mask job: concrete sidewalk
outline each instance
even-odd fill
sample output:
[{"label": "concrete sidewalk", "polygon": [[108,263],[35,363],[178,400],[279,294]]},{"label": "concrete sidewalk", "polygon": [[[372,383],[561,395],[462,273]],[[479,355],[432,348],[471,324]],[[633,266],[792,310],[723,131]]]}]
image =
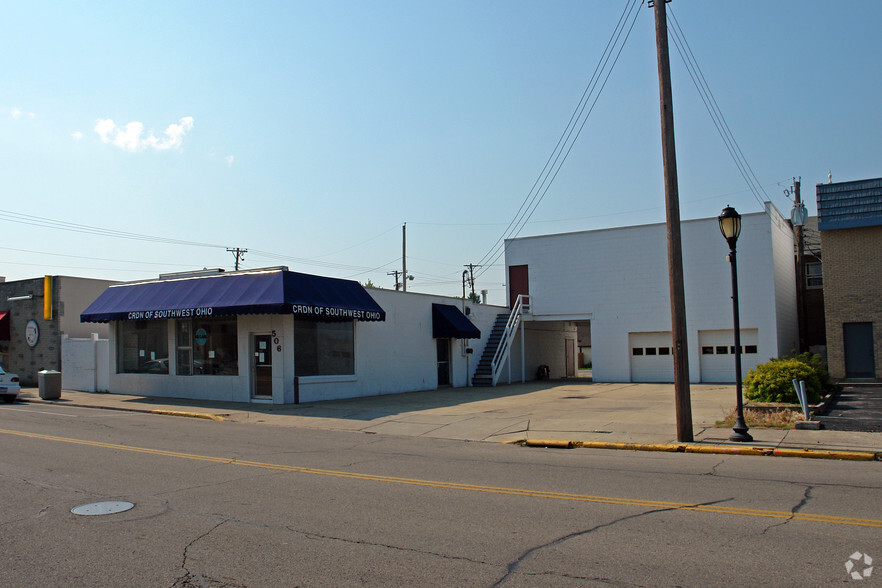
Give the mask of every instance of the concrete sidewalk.
[{"label": "concrete sidewalk", "polygon": [[[268,425],[476,441],[507,442],[525,440],[576,442],[599,447],[619,444],[662,445],[677,444],[675,411],[673,384],[596,383],[574,380],[505,385],[494,388],[460,388],[291,405],[254,404],[64,391],[60,400],[41,400],[36,389],[23,389],[18,402],[49,403],[57,405],[182,415]],[[754,442],[745,444],[753,448],[823,452],[865,452],[882,454],[882,434],[844,431],[751,428]],[[731,429],[714,427],[735,405],[734,385],[691,385],[692,412],[696,445],[721,448],[719,453],[734,453],[746,445],[727,441]]]}]

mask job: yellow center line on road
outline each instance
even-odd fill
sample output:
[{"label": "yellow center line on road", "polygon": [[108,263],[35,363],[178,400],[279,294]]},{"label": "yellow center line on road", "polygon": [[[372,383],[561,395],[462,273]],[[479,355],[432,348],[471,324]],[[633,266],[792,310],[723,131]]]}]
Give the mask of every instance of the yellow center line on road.
[{"label": "yellow center line on road", "polygon": [[687,503],[576,494],[548,491],[489,486],[378,475],[303,467],[210,456],[93,441],[4,429],[0,429],[0,434],[108,449],[213,463],[360,480],[466,491],[571,501],[597,503],[658,509],[678,510],[744,516],[799,520],[800,521],[882,528],[882,520],[845,517],[797,512],[752,509]]}]

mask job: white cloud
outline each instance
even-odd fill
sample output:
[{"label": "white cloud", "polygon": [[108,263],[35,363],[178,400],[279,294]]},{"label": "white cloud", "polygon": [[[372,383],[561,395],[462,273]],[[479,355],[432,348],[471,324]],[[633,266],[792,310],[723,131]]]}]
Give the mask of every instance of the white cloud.
[{"label": "white cloud", "polygon": [[79,131],[75,131],[71,135],[77,142],[83,138],[83,133]]},{"label": "white cloud", "polygon": [[225,160],[228,166],[231,167],[234,161],[234,157],[233,155],[229,155],[225,157]]},{"label": "white cloud", "polygon": [[34,119],[36,115],[32,112],[28,112],[24,111],[16,107],[10,108],[10,114],[12,118],[17,120],[23,117],[28,117],[26,118]]},{"label": "white cloud", "polygon": [[142,139],[144,128],[143,123],[136,121],[129,122],[124,127],[120,127],[111,119],[98,119],[94,129],[103,142],[114,145],[129,152],[136,152],[148,148],[159,150],[166,150],[181,147],[184,136],[193,128],[194,122],[193,117],[182,117],[178,123],[169,125],[164,132],[165,137],[161,138],[156,137],[152,132]]}]

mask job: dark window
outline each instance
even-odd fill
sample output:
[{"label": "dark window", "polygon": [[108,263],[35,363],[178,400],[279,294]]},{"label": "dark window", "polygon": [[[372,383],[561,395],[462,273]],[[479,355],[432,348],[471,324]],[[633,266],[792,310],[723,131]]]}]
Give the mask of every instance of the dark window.
[{"label": "dark window", "polygon": [[702,349],[702,354],[705,355],[712,355],[714,352],[714,348],[711,346],[703,346]]},{"label": "dark window", "polygon": [[653,356],[657,354],[657,352],[656,348],[649,347],[651,348],[646,348],[646,355],[651,356]]},{"label": "dark window", "polygon": [[295,371],[298,376],[343,375],[354,375],[354,322],[328,322],[294,321],[294,339]]},{"label": "dark window", "polygon": [[756,354],[757,352],[757,345],[747,345],[743,348],[745,349],[745,353],[750,354]]},{"label": "dark window", "polygon": [[729,349],[725,346],[717,346],[716,349],[716,354],[727,354]]},{"label": "dark window", "polygon": [[670,355],[670,348],[668,347],[659,347],[658,350],[658,354],[661,355]]},{"label": "dark window", "polygon": [[642,356],[643,354],[643,348],[636,347],[632,349],[632,355],[635,356]]},{"label": "dark window", "polygon": [[[730,352],[731,354],[735,354],[736,350],[736,347],[734,346],[730,346]],[[741,353],[743,353],[743,345],[741,348]]]},{"label": "dark window", "polygon": [[230,318],[176,320],[176,369],[177,375],[238,375],[238,341],[236,316]]},{"label": "dark window", "polygon": [[806,287],[809,288],[823,288],[822,266],[820,262],[807,262],[805,265]]},{"label": "dark window", "polygon": [[120,321],[118,329],[119,340],[118,351],[118,373],[147,373],[168,374],[168,320],[158,321]]}]

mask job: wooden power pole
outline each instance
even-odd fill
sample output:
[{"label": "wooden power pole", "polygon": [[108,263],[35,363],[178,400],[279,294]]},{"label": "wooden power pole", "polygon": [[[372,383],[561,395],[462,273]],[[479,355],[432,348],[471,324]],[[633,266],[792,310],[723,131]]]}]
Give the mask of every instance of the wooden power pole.
[{"label": "wooden power pole", "polygon": [[[795,225],[795,232],[797,244],[796,267],[797,291],[798,353],[802,353],[808,350],[806,339],[807,330],[806,323],[807,318],[806,313],[806,284],[804,260],[804,227],[800,224]],[[800,190],[800,180],[794,178],[793,186],[795,206],[800,208],[802,205]]]},{"label": "wooden power pole", "polygon": [[665,189],[668,258],[671,307],[677,437],[680,442],[693,442],[693,435],[688,360],[687,336],[678,189],[673,117],[672,97],[666,13],[666,0],[656,0],[649,4],[654,8],[659,82],[662,145]]},{"label": "wooden power pole", "polygon": [[408,277],[406,265],[406,223],[404,223],[402,227],[402,289],[405,293],[407,290],[407,281]]}]

